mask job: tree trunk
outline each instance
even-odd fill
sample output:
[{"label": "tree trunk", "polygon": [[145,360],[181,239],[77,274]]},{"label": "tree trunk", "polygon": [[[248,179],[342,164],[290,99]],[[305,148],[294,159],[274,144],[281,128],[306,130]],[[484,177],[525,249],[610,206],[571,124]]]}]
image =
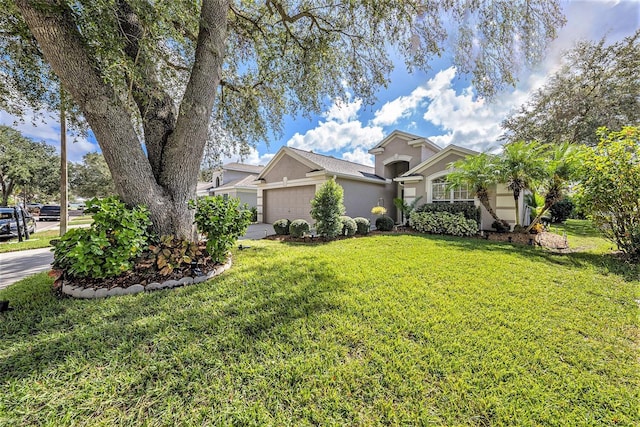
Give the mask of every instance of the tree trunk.
[{"label": "tree trunk", "polygon": [[[97,139],[112,175],[117,192],[128,205],[148,205],[155,231],[160,235],[174,235],[181,238],[193,238],[193,211],[189,210],[187,204],[190,199],[194,199],[198,173],[207,134],[207,127],[221,76],[227,27],[228,0],[203,0],[200,17],[200,25],[194,63],[174,127],[158,133],[158,126],[145,126],[145,145],[153,147],[151,155],[153,164],[146,155],[136,132],[133,118],[113,87],[106,83],[98,71],[97,63],[74,23],[72,10],[54,0],[43,0],[35,4],[27,0],[18,0],[16,3],[45,57],[65,88],[79,106]],[[146,110],[142,117],[147,124],[158,116],[146,116]],[[166,109],[166,102],[159,107]]]},{"label": "tree trunk", "polygon": [[499,222],[508,227],[510,226],[504,220],[500,219],[492,208],[490,204],[488,194],[486,189],[476,191],[476,195],[483,206],[487,211],[494,219],[495,221]]}]

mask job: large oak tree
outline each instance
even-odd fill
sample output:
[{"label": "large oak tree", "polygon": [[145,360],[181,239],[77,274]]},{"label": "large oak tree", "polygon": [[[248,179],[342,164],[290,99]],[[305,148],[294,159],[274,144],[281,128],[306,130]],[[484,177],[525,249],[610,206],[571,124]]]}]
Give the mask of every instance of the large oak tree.
[{"label": "large oak tree", "polygon": [[377,89],[386,85],[393,66],[391,56],[400,52],[409,67],[427,68],[430,59],[452,46],[459,71],[472,74],[479,95],[491,95],[505,85],[514,84],[519,67],[536,61],[564,21],[557,0],[466,2],[367,0],[203,0],[199,1],[97,0],[0,0],[0,45],[8,60],[0,66],[0,86],[3,108],[18,110],[25,99],[34,107],[45,102],[55,107],[58,80],[68,93],[97,138],[121,198],[130,205],[144,204],[149,207],[155,228],[160,233],[188,237],[192,235],[193,212],[187,209],[188,200],[194,198],[199,167],[208,134],[221,139],[227,136],[249,143],[280,133],[284,116],[318,112],[328,98],[345,97],[347,92],[371,103]]},{"label": "large oak tree", "polygon": [[597,42],[580,41],[563,56],[563,62],[559,70],[548,79],[544,86],[534,93],[527,102],[505,120],[502,125],[506,131],[505,138],[510,141],[527,140],[536,140],[543,143],[557,144],[565,142],[595,146],[599,143],[598,128],[604,126],[612,130],[619,130],[626,125],[640,125],[640,29],[635,34],[615,43],[607,44],[605,37]]}]

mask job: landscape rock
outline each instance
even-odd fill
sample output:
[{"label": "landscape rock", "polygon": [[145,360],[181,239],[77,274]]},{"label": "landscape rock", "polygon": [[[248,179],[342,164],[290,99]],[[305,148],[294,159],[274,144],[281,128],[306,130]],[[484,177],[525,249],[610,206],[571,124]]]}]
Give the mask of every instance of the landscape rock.
[{"label": "landscape rock", "polygon": [[144,291],[144,286],[140,284],[136,284],[124,289],[125,294],[129,294],[128,295],[139,293]]}]

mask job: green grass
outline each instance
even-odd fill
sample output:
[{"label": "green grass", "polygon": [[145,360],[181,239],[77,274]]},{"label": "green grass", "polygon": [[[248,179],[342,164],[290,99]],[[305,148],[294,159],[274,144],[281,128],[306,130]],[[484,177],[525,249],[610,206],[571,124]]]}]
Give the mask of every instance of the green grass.
[{"label": "green grass", "polygon": [[251,242],[249,249],[235,252],[233,269],[208,282],[183,288],[100,300],[57,299],[51,295],[50,280],[43,273],[0,291],[0,299],[9,299],[16,309],[0,318],[0,425],[458,425],[631,426],[639,424],[640,379],[638,305],[634,300],[640,299],[638,270],[602,255],[590,253],[556,255],[537,249],[472,239],[394,235],[345,240],[313,246],[265,241]]},{"label": "green grass", "polygon": [[[50,241],[53,239],[59,238],[59,230],[54,230],[38,231],[36,228],[36,233],[30,235],[30,239],[19,242],[17,238],[12,239],[0,242],[0,253],[50,247],[51,246]],[[86,224],[90,224],[94,221],[91,216],[85,215],[70,219],[69,224],[71,226]],[[42,223],[38,223],[37,226],[41,226]]]},{"label": "green grass", "polygon": [[590,221],[569,219],[561,224],[552,224],[549,231],[559,234],[567,233],[569,245],[571,249],[579,252],[606,253],[613,251],[615,247],[614,243],[603,238],[599,230],[593,226]]}]

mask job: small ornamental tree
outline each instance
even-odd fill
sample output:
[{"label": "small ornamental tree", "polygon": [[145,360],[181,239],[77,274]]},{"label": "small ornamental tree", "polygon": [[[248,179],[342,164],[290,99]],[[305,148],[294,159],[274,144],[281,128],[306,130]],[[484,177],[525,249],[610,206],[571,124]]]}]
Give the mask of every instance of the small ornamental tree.
[{"label": "small ornamental tree", "polygon": [[599,128],[600,142],[595,148],[583,148],[579,154],[579,165],[578,176],[582,178],[578,188],[580,200],[588,215],[609,239],[616,243],[619,249],[632,258],[640,258],[640,127],[624,127],[620,132],[610,132],[605,128]]},{"label": "small ornamental tree", "polygon": [[340,216],[345,213],[345,208],[343,202],[343,188],[335,182],[335,179],[331,179],[323,184],[316,193],[311,203],[311,216],[316,222],[316,229],[318,234],[330,238],[334,238],[342,232],[342,223]]}]

